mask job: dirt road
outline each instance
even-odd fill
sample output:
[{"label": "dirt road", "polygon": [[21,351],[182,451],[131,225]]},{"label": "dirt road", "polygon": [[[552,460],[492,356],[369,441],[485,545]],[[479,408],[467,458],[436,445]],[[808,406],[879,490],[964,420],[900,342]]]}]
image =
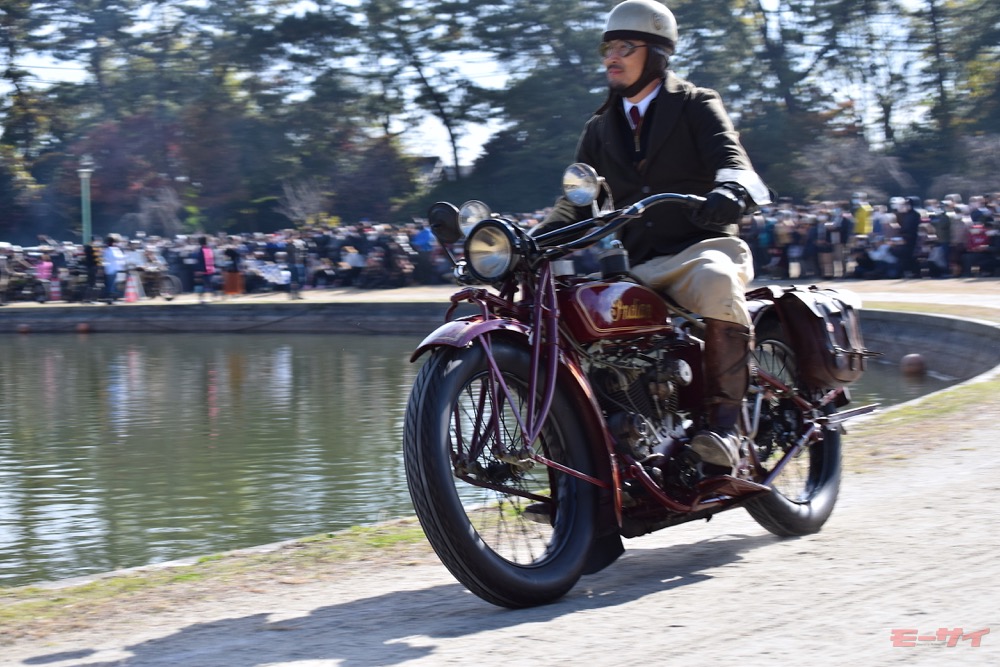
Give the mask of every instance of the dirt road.
[{"label": "dirt road", "polygon": [[497,609],[468,594],[424,549],[402,564],[362,563],[211,588],[184,601],[141,601],[98,619],[82,617],[74,629],[14,639],[0,649],[1,665],[180,667],[449,665],[506,666],[796,664],[821,665],[1000,665],[1000,547],[996,503],[1000,495],[1000,460],[997,456],[1000,398],[989,397],[974,409],[960,409],[947,420],[894,424],[891,411],[851,432],[845,447],[865,450],[877,437],[882,453],[850,460],[835,513],[821,534],[797,539],[772,538],[740,510],[626,542],[626,555],[604,572],[585,578],[563,601],[543,608],[518,611]]}]

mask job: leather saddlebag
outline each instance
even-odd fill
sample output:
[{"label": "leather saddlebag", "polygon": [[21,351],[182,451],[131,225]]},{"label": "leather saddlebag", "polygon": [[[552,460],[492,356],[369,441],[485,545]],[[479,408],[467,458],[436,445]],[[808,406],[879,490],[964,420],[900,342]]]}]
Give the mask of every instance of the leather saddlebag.
[{"label": "leather saddlebag", "polygon": [[847,385],[860,379],[867,366],[867,357],[875,356],[864,347],[860,319],[860,300],[853,292],[813,287],[806,289],[790,286],[775,302],[798,359],[800,376],[810,388],[829,389]]}]

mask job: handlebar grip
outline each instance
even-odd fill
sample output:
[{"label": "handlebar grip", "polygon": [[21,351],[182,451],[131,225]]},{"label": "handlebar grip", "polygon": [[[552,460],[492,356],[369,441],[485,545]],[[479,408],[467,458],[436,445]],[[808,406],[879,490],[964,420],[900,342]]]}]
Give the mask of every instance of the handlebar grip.
[{"label": "handlebar grip", "polygon": [[699,207],[705,202],[706,198],[698,195],[688,195],[673,193],[662,193],[647,197],[632,205],[628,208],[622,211],[622,215],[630,217],[639,217],[648,207],[662,203],[671,202],[683,204],[693,208]]}]

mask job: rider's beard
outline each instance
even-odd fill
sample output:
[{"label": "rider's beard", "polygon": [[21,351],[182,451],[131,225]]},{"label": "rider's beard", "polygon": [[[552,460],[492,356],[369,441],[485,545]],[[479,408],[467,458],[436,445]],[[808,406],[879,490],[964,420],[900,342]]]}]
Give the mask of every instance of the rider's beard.
[{"label": "rider's beard", "polygon": [[612,94],[617,94],[627,99],[631,98],[640,92],[650,83],[655,80],[665,78],[668,65],[666,58],[650,58],[646,63],[637,80],[630,85],[626,85],[620,82],[609,82],[609,89]]},{"label": "rider's beard", "polygon": [[609,83],[609,89],[612,93],[616,93],[624,96],[624,91],[631,87],[623,83],[619,82],[615,82],[613,83]]},{"label": "rider's beard", "polygon": [[637,81],[630,85],[625,85],[621,83],[609,83],[609,88],[612,93],[616,93],[627,99],[631,98],[641,91],[651,82],[663,76],[655,72],[644,72]]}]

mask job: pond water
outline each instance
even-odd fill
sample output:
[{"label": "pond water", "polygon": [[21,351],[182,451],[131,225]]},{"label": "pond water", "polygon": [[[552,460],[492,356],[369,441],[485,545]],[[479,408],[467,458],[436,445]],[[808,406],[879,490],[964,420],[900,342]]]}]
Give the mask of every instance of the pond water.
[{"label": "pond water", "polygon": [[[405,406],[418,366],[407,361],[419,338],[398,336],[216,335],[135,336],[106,334],[94,336],[6,336],[0,345],[0,586],[16,586],[218,552],[368,524],[412,513],[400,453]],[[946,386],[944,379],[903,380],[894,366],[876,366],[854,390],[854,405],[905,400]]]}]

